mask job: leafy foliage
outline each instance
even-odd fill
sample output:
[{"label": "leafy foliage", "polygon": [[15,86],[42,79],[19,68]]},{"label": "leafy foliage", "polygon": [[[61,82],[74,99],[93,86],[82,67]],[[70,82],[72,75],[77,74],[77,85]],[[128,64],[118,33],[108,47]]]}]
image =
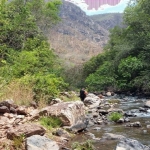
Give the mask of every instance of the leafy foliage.
[{"label": "leafy foliage", "polygon": [[89,140],[85,141],[87,142],[81,143],[76,142],[72,144],[72,149],[75,150],[94,150],[94,147],[91,141]]},{"label": "leafy foliage", "polygon": [[62,125],[62,121],[57,117],[41,117],[40,120],[41,125],[45,126],[46,128],[50,130],[50,129],[54,128],[59,127]]},{"label": "leafy foliage", "polygon": [[150,45],[149,41],[150,37],[150,12],[148,8],[150,1],[146,0],[142,0],[136,1],[136,0],[130,2],[124,13],[124,24],[125,24],[124,28],[116,27],[111,30],[110,39],[108,43],[105,48],[105,52],[104,53],[92,58],[89,62],[85,63],[84,68],[85,75],[87,87],[88,85],[92,91],[99,91],[103,89],[110,89],[116,91],[130,91],[135,92],[150,93],[150,79],[149,81],[150,67],[149,61],[150,53]]},{"label": "leafy foliage", "polygon": [[41,99],[47,102],[54,96],[58,95],[59,91],[64,89],[67,85],[60,76],[61,69],[60,62],[54,54],[52,49],[50,49],[50,45],[48,44],[47,39],[43,36],[43,32],[47,31],[47,29],[59,21],[58,13],[59,7],[61,3],[60,1],[54,1],[46,2],[43,0],[36,1],[36,0],[25,1],[23,0],[14,0],[9,2],[2,0],[0,3],[0,64],[0,75],[3,80],[6,83],[5,86],[9,86],[15,80],[22,88],[21,84],[25,85],[31,88],[34,94],[34,98],[37,102]]},{"label": "leafy foliage", "polygon": [[116,122],[121,118],[124,116],[120,113],[116,112],[113,112],[108,116],[109,120]]}]

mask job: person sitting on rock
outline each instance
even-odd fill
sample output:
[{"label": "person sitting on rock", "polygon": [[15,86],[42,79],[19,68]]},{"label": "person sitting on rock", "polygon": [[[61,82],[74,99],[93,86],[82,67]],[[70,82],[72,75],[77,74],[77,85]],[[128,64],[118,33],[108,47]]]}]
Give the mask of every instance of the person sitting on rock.
[{"label": "person sitting on rock", "polygon": [[80,91],[80,95],[79,96],[82,102],[84,102],[84,100],[86,97],[88,93],[87,92],[83,87]]}]

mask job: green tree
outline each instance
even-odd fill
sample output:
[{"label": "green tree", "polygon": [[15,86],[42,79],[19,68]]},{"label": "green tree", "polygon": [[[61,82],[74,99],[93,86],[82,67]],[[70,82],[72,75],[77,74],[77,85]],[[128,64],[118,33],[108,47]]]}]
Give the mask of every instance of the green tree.
[{"label": "green tree", "polygon": [[[149,61],[150,53],[150,25],[150,12],[149,8],[150,4],[150,1],[146,0],[132,0],[129,4],[124,13],[124,24],[125,24],[124,28],[115,27],[110,33],[110,39],[106,45],[104,53],[97,56],[93,58],[85,64],[86,82],[89,85],[94,89],[96,86],[100,88],[113,87],[115,90],[138,91],[146,93],[150,92],[150,79],[149,81],[150,67]],[[104,84],[104,81],[108,81],[109,84]],[[106,65],[108,61],[111,65]]]},{"label": "green tree", "polygon": [[38,101],[41,99],[48,101],[59,93],[59,91],[64,89],[68,85],[64,81],[60,76],[61,68],[59,60],[54,54],[49,45],[42,31],[42,27],[44,23],[47,27],[51,27],[54,24],[59,20],[58,13],[58,9],[61,3],[58,1],[54,1],[46,2],[43,0],[38,1],[32,0],[14,0],[9,2],[2,0],[0,3],[0,53],[0,75],[5,82],[9,85],[13,82],[18,82],[24,85],[25,84],[30,85],[27,87],[31,87],[33,92],[36,94],[34,98]]}]

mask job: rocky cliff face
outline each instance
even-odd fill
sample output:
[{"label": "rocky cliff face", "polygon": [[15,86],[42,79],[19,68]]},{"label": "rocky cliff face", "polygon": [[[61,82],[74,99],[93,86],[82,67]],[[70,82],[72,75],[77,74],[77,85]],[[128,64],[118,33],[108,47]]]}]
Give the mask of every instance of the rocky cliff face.
[{"label": "rocky cliff face", "polygon": [[56,54],[61,58],[67,63],[68,61],[68,64],[72,63],[72,65],[76,64],[81,64],[86,61],[90,59],[91,57],[96,55],[102,52],[103,48],[103,46],[107,43],[108,39],[109,32],[107,30],[100,26],[100,24],[96,22],[89,17],[78,7],[71,3],[64,1],[60,11],[61,22],[53,28],[48,36],[52,48],[54,48]]},{"label": "rocky cliff face", "polygon": [[109,30],[115,26],[122,26],[122,22],[123,14],[118,13],[108,14],[89,16],[86,15],[80,8],[73,4],[69,2],[63,0],[63,4],[60,9],[60,13],[61,21],[54,27],[53,27],[48,35],[48,38],[52,48],[53,48],[55,53],[64,61],[67,66],[67,67],[71,68],[77,65],[79,65],[85,62],[91,58],[91,57],[96,55],[102,52],[104,47],[108,40],[109,36]]},{"label": "rocky cliff face", "polygon": [[111,30],[109,29],[116,27],[114,26],[118,26],[123,27],[124,26],[123,23],[123,14],[121,13],[110,13],[106,14],[94,15],[90,17],[93,21],[97,23],[102,27],[107,30]]}]

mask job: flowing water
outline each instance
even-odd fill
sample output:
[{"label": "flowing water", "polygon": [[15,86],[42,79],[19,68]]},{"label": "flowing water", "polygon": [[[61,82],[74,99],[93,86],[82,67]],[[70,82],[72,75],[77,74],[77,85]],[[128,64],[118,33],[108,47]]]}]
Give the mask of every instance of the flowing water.
[{"label": "flowing water", "polygon": [[[138,140],[140,142],[145,145],[150,146],[150,127],[148,130],[147,125],[150,125],[150,111],[149,109],[147,113],[143,112],[139,112],[139,107],[143,107],[144,106],[144,102],[145,102],[148,100],[143,98],[139,99],[136,97],[121,97],[120,99],[119,97],[120,103],[118,107],[118,108],[122,109],[126,112],[127,111],[135,112],[133,113],[137,116],[135,117],[129,117],[130,121],[130,122],[134,122],[138,121],[141,123],[142,127],[127,127],[126,128],[125,123],[121,124],[113,123],[113,122],[106,125],[101,125],[96,127],[100,127],[100,129],[98,130],[93,130],[93,129],[95,126],[90,128],[89,131],[90,133],[94,134],[96,138],[101,138],[104,134],[105,133],[110,133],[119,134],[125,136],[126,138],[130,138]],[[114,150],[116,146],[117,142],[118,141],[112,140],[94,140],[93,143],[96,148],[96,150]],[[86,131],[84,134],[80,134],[74,137],[71,142],[72,143],[76,141],[77,142],[85,142],[87,139],[92,140],[91,137],[86,134]],[[114,98],[115,97],[111,98],[114,99]]]}]

